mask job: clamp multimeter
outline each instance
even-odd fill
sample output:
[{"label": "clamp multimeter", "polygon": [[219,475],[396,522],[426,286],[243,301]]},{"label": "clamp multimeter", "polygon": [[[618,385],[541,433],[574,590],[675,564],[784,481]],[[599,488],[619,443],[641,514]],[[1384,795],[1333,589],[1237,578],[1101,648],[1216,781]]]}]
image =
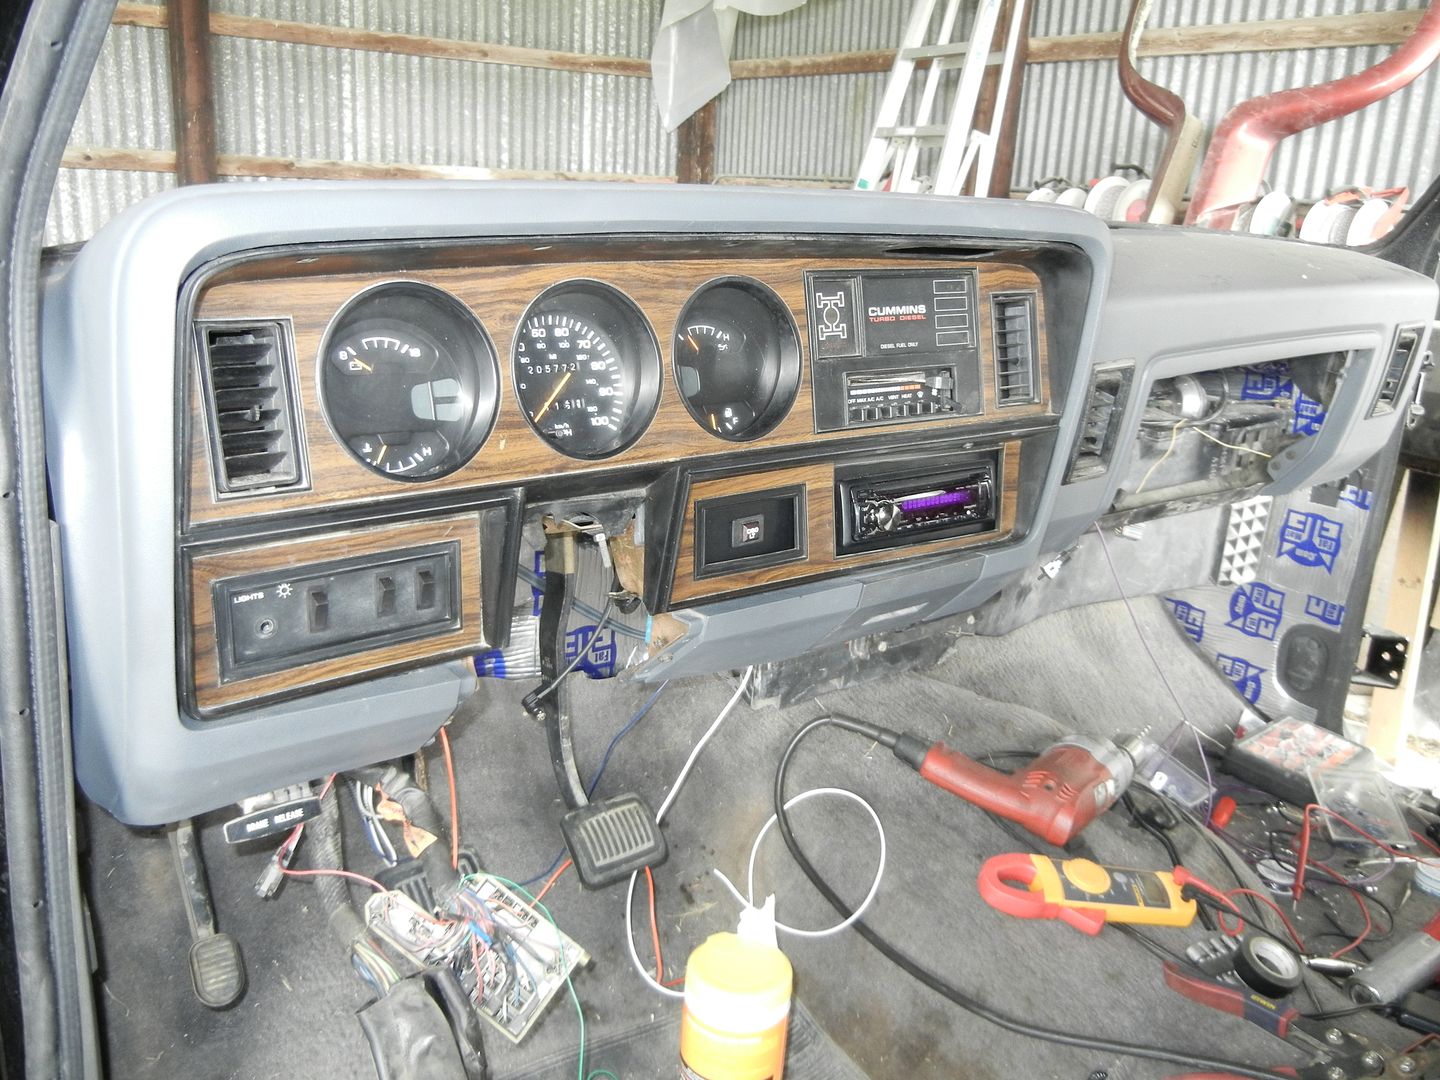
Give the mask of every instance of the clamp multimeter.
[{"label": "clamp multimeter", "polygon": [[1184,898],[1171,872],[1109,867],[1081,858],[1058,860],[1038,854],[1010,853],[992,857],[982,866],[978,881],[980,895],[991,907],[1016,917],[1036,919],[1059,919],[1088,934],[1097,934],[1106,922],[1185,927],[1196,918],[1196,902]]}]

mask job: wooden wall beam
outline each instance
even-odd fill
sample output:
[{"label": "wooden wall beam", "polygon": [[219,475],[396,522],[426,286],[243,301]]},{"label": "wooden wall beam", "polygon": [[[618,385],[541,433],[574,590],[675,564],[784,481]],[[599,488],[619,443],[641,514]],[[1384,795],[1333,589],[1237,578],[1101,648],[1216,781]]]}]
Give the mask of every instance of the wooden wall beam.
[{"label": "wooden wall beam", "polygon": [[[213,35],[313,46],[460,60],[473,62],[586,73],[650,77],[649,60],[611,56],[598,56],[316,24],[212,13],[209,26]],[[112,22],[118,25],[165,28],[164,9],[150,3],[118,2]]]},{"label": "wooden wall beam", "polygon": [[179,185],[213,182],[217,176],[216,117],[212,93],[213,86],[209,27],[209,0],[167,0],[169,69],[176,157],[176,178]]},{"label": "wooden wall beam", "polygon": [[[311,159],[295,159],[250,155],[219,154],[217,158],[217,175],[223,177],[364,180],[406,179],[494,180],[607,180],[631,182],[674,183],[674,176],[598,173],[548,170],[511,170],[476,167],[378,163]],[[176,172],[176,153],[163,150],[68,147],[62,159],[62,167],[87,170],[171,173]]]},{"label": "wooden wall beam", "polygon": [[715,180],[717,105],[718,99],[712,98],[681,124],[677,131],[677,182],[688,184],[712,184]]},{"label": "wooden wall beam", "polygon": [[[648,78],[652,72],[648,60],[630,57],[599,56],[270,19],[211,13],[210,26],[213,35],[323,47],[391,53],[552,70]],[[1139,51],[1141,56],[1211,54],[1400,44],[1409,37],[1424,11],[1410,10],[1214,25],[1147,29]],[[889,71],[895,57],[894,49],[872,50],[733,61],[730,68],[735,79],[878,73]],[[1113,60],[1119,52],[1120,35],[1112,33],[1030,38],[1029,63]],[[157,4],[120,0],[113,19],[116,25],[166,29],[166,9]]]}]

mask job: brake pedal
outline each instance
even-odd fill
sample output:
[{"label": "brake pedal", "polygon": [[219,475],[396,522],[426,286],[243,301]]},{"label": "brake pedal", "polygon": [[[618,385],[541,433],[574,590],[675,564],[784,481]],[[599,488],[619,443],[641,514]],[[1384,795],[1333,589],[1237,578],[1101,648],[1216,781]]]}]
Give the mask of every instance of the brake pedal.
[{"label": "brake pedal", "polygon": [[185,820],[172,826],[168,833],[182,901],[193,940],[187,958],[193,990],[198,1000],[207,1007],[218,1010],[230,1007],[240,999],[246,989],[246,973],[239,944],[232,936],[217,930],[211,898],[196,835],[191,821]]},{"label": "brake pedal", "polygon": [[612,884],[643,868],[657,866],[668,856],[668,846],[649,805],[637,794],[624,793],[581,806],[566,813],[561,821],[562,834],[580,880],[585,887],[595,889]]}]

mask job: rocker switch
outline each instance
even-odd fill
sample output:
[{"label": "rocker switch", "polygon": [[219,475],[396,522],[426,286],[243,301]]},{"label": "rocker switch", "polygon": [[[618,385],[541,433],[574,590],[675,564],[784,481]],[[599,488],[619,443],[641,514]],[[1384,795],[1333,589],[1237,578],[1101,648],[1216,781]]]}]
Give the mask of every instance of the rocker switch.
[{"label": "rocker switch", "polygon": [[434,571],[429,567],[422,567],[417,570],[416,579],[416,610],[428,610],[436,605],[436,583]]},{"label": "rocker switch", "polygon": [[396,607],[396,591],[394,578],[387,575],[381,575],[376,578],[376,614],[381,617],[394,615]]},{"label": "rocker switch", "polygon": [[325,588],[313,588],[308,593],[308,616],[309,630],[313,633],[327,630],[329,626],[329,599]]}]

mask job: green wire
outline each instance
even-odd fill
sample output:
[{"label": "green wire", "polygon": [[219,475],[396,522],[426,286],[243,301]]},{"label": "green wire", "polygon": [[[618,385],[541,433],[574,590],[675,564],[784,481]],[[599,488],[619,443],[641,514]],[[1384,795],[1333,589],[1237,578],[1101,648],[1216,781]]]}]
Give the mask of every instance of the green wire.
[{"label": "green wire", "polygon": [[[566,959],[563,935],[547,907],[521,886],[507,879],[494,874],[481,875],[487,876],[519,894],[544,915],[556,932],[562,971],[571,1000],[575,1007],[579,1024],[579,1048],[577,1064],[577,1080],[592,1080],[595,1075],[609,1076],[614,1080],[619,1079],[607,1070],[597,1070],[588,1077],[584,1070],[586,1031],[582,1007],[570,976],[570,966]],[[478,875],[466,875],[462,880],[462,886],[473,878]]]}]

